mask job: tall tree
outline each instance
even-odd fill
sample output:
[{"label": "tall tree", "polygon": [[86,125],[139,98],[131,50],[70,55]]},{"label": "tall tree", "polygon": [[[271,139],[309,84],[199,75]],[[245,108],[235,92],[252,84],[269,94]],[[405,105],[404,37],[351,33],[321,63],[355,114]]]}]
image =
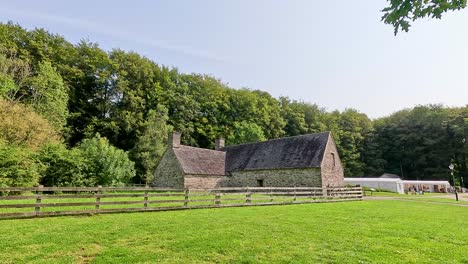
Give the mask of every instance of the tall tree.
[{"label": "tall tree", "polygon": [[284,130],[286,135],[291,136],[309,133],[317,133],[326,130],[326,126],[323,119],[325,118],[324,110],[319,108],[316,104],[310,104],[293,100],[292,101],[286,97],[280,97],[279,101],[281,105],[281,116],[284,118],[285,122]]},{"label": "tall tree", "polygon": [[29,81],[32,74],[30,65],[25,61],[17,57],[16,51],[12,49],[8,49],[4,48],[0,44],[0,98],[4,98],[13,101],[19,99],[17,94],[21,87],[25,86]]},{"label": "tall tree", "polygon": [[100,49],[96,43],[81,41],[76,47],[77,55],[74,59],[73,64],[77,70],[75,75],[69,77],[72,84],[70,88],[70,95],[69,109],[70,113],[69,126],[74,127],[70,131],[68,138],[69,144],[74,145],[87,136],[91,136],[98,132],[115,143],[115,137],[120,129],[111,119],[114,101],[118,101],[119,93],[114,89],[113,80],[115,68],[107,53]]},{"label": "tall tree", "polygon": [[153,174],[163,155],[167,147],[167,137],[168,133],[171,128],[167,123],[168,120],[167,109],[161,105],[155,110],[150,110],[144,126],[143,133],[138,136],[138,140],[134,148],[130,151],[130,155],[136,163],[136,178],[133,182],[145,183],[147,184],[153,182]]},{"label": "tall tree", "polygon": [[48,120],[57,130],[61,130],[66,124],[66,120],[68,116],[68,92],[60,75],[55,70],[48,61],[39,63],[36,75],[31,80],[29,88],[30,95],[27,99],[29,103],[35,110],[38,113]]},{"label": "tall tree", "polygon": [[336,111],[326,114],[324,121],[327,128],[332,134],[345,169],[345,176],[363,176],[365,172],[365,164],[361,155],[364,149],[365,143],[365,139],[368,134],[372,132],[373,126],[371,120],[364,114],[360,113],[354,109],[347,109],[342,112]]},{"label": "tall tree", "polygon": [[375,121],[375,142],[379,145],[382,154],[381,158],[385,160],[384,171],[398,174],[407,179],[447,179],[448,175],[447,167],[455,153],[458,153],[457,148],[452,142],[456,142],[451,138],[457,137],[460,143],[462,138],[456,136],[453,124],[450,120],[454,113],[449,109],[444,108],[439,105],[431,105],[427,106],[418,106],[413,109],[403,110],[392,115]]},{"label": "tall tree", "polygon": [[286,135],[291,136],[299,135],[307,133],[307,125],[305,119],[305,114],[300,107],[299,103],[295,101],[291,102],[290,98],[284,97],[280,97],[279,99],[281,106],[281,114],[286,122],[284,129]]},{"label": "tall tree", "polygon": [[159,104],[159,91],[161,90],[162,74],[160,67],[152,61],[133,52],[127,52],[116,49],[108,55],[116,69],[112,82],[117,95],[112,104],[112,114],[109,119],[120,128],[110,142],[120,148],[128,150],[134,147],[136,143],[138,134],[144,129],[145,124],[145,120],[150,110],[154,110]]},{"label": "tall tree", "polygon": [[234,129],[227,139],[227,145],[233,145],[247,143],[258,142],[266,140],[266,138],[262,131],[261,127],[254,123],[250,123],[243,121],[239,123],[235,123]]}]

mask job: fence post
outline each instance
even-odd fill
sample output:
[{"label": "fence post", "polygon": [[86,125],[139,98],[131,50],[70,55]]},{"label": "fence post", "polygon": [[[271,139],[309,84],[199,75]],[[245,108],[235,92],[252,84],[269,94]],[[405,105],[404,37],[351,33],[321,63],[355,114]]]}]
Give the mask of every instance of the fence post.
[{"label": "fence post", "polygon": [[272,204],[273,200],[273,189],[270,189],[270,201]]},{"label": "fence post", "polygon": [[296,186],[294,186],[293,193],[293,202],[296,202],[297,199],[296,194]]},{"label": "fence post", "polygon": [[215,196],[215,204],[216,206],[220,206],[221,202],[220,198],[221,198],[219,191],[216,191]]},{"label": "fence post", "polygon": [[102,190],[102,186],[100,185],[99,184],[96,192],[96,199],[95,210],[98,212],[100,209],[100,203]]},{"label": "fence post", "polygon": [[249,187],[246,187],[246,203],[249,204],[251,203],[251,193],[249,191]]},{"label": "fence post", "polygon": [[35,213],[36,217],[39,217],[40,215],[40,206],[42,198],[42,188],[44,187],[43,185],[39,185],[37,188],[36,193],[36,200]]},{"label": "fence post", "polygon": [[184,207],[186,208],[188,207],[189,197],[189,190],[187,187],[184,192]]},{"label": "fence post", "polygon": [[149,186],[147,185],[145,186],[146,190],[145,188],[144,199],[144,208],[147,209],[148,205],[148,190]]}]

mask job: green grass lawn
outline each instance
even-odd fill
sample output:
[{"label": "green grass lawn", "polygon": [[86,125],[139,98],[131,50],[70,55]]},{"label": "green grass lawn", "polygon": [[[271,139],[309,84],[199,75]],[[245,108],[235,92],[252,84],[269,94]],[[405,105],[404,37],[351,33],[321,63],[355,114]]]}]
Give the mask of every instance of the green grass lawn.
[{"label": "green grass lawn", "polygon": [[421,201],[432,202],[447,203],[460,204],[464,204],[468,205],[468,201],[464,201],[462,200],[456,201],[454,195],[452,198],[452,196],[445,198],[435,197],[413,196],[409,196],[407,197],[400,197],[403,199]]},{"label": "green grass lawn", "polygon": [[364,201],[358,202],[210,209],[163,212],[99,215],[88,217],[64,217],[18,220],[0,220],[0,263],[7,263],[175,263],[468,263],[468,229],[467,225],[468,211],[466,207],[399,201]]}]

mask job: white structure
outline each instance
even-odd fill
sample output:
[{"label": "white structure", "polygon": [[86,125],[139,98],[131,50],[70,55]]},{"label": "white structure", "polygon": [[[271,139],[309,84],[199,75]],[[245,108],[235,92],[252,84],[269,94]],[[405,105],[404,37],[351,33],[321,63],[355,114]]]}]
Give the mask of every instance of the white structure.
[{"label": "white structure", "polygon": [[365,187],[371,188],[388,190],[389,191],[403,194],[404,192],[403,183],[402,185],[402,180],[398,178],[346,178],[345,176],[344,181],[345,185],[354,185],[352,186],[359,185]]},{"label": "white structure", "polygon": [[424,180],[402,180],[403,186],[406,193],[411,187],[416,189],[418,192],[421,190],[425,192],[450,192],[451,188],[450,182],[446,181]]},{"label": "white structure", "polygon": [[344,183],[347,185],[360,185],[360,186],[378,189],[381,189],[402,194],[409,191],[410,188],[415,188],[419,192],[420,190],[426,192],[448,192],[450,189],[450,185],[448,181],[443,181],[403,180],[399,178],[348,178],[344,177]]}]

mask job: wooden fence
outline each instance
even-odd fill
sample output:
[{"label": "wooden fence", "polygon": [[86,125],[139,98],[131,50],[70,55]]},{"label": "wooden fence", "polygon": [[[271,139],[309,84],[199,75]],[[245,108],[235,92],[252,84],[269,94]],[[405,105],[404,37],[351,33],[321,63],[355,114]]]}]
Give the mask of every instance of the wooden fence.
[{"label": "wooden fence", "polygon": [[130,212],[180,210],[187,209],[250,206],[275,205],[332,202],[362,200],[363,192],[362,187],[345,188],[275,187],[277,188],[264,187],[252,188],[248,187],[230,188],[221,188],[209,190],[169,189],[146,187],[127,187],[123,188],[107,187],[46,187],[41,186],[28,188],[18,187],[0,188],[0,213],[0,219],[72,215]]}]

